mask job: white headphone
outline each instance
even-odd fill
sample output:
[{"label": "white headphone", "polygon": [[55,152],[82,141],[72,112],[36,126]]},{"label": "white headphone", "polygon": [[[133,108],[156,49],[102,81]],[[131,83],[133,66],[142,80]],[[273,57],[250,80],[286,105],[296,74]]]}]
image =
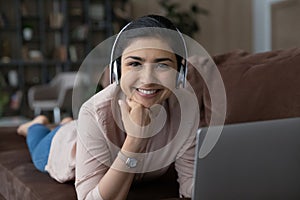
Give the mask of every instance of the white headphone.
[{"label": "white headphone", "polygon": [[117,62],[118,61],[114,60],[114,53],[116,46],[117,43],[119,38],[120,37],[122,32],[132,23],[130,21],[128,24],[123,27],[116,37],[116,38],[113,44],[111,52],[109,67],[110,71],[110,84],[112,84],[115,80],[118,85],[119,83],[119,74],[121,74],[117,71],[119,71]]},{"label": "white headphone", "polygon": [[[132,22],[129,23],[123,27],[116,37],[116,38],[113,44],[111,52],[109,67],[110,71],[110,81],[111,85],[115,80],[118,85],[119,83],[119,75],[121,74],[120,69],[121,65],[120,67],[115,59],[114,61],[114,56],[116,45],[121,35],[124,31]],[[187,56],[188,56],[186,43],[183,36],[181,32],[176,28],[176,30],[178,33],[183,43],[184,49],[185,58],[183,58],[184,64],[183,62],[180,66],[179,73],[177,74],[176,83],[176,88],[179,88],[180,84],[183,87],[185,87],[187,72],[187,60],[186,62]]]}]

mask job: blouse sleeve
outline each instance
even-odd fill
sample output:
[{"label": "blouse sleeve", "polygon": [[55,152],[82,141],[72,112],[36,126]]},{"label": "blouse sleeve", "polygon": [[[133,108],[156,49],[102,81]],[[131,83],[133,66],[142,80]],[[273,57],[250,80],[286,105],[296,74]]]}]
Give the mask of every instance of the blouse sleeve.
[{"label": "blouse sleeve", "polygon": [[87,109],[90,107],[87,105],[88,101],[87,103],[83,105],[80,111],[78,121],[78,134],[76,154],[76,176],[75,185],[78,199],[102,199],[100,194],[98,190],[98,184],[101,179],[109,168],[111,160],[109,151],[103,132],[100,127],[97,118],[94,116],[97,116],[92,109]]},{"label": "blouse sleeve", "polygon": [[195,142],[193,142],[191,146],[186,150],[184,154],[175,161],[175,168],[177,172],[178,176],[179,188],[179,194],[182,196],[191,198],[193,187],[193,178],[195,154]]},{"label": "blouse sleeve", "polygon": [[190,114],[189,116],[185,116],[185,121],[187,121],[189,125],[186,128],[186,133],[190,135],[186,140],[178,154],[175,163],[175,168],[177,172],[179,185],[180,186],[179,191],[180,195],[182,196],[191,198],[192,194],[193,186],[193,181],[195,157],[196,138],[196,134],[199,124],[199,113],[197,112],[198,108],[197,100],[193,96],[187,97],[192,94],[186,93],[187,98],[185,98],[186,108]]}]

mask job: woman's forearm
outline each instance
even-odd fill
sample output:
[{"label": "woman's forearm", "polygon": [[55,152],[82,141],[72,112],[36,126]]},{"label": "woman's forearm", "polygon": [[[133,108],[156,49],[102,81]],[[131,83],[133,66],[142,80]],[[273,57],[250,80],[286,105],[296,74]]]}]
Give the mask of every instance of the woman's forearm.
[{"label": "woman's forearm", "polygon": [[[126,199],[135,175],[134,170],[131,170],[134,172],[128,172],[130,171],[124,160],[120,159],[119,154],[112,165],[109,169],[106,173],[102,178],[98,185],[99,192],[104,200],[115,199],[119,200]],[[146,145],[148,139],[142,139],[136,138],[129,136],[127,136],[120,151],[124,153],[124,152],[141,153]]]},{"label": "woman's forearm", "polygon": [[[127,136],[120,151],[126,156],[126,153],[140,153],[144,152],[148,142],[148,138],[134,137],[141,135],[148,135],[146,134],[141,134],[143,127],[149,123],[149,110],[145,108],[141,105],[134,102],[128,100],[130,105],[123,101],[119,102],[122,113],[122,118],[127,134]],[[129,190],[133,181],[135,173],[134,169],[131,170],[129,166],[125,163],[126,161],[121,159],[119,155],[118,155],[109,169],[99,182],[98,187],[100,194],[104,200],[117,199],[119,200],[126,199]],[[132,126],[137,127],[136,129],[127,128]],[[135,131],[129,134],[128,135],[128,131]]]},{"label": "woman's forearm", "polygon": [[104,200],[112,200],[110,199],[117,200],[122,200],[126,199],[134,177],[134,175],[135,174],[126,172],[115,170],[117,169],[110,168],[100,181],[98,185],[98,187],[100,194]]}]

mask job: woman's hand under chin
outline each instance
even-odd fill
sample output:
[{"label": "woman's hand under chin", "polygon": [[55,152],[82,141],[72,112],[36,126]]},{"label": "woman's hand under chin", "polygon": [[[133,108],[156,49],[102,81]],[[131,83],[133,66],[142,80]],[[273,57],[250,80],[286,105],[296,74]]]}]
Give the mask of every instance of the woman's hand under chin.
[{"label": "woman's hand under chin", "polygon": [[163,126],[167,118],[165,109],[161,105],[157,104],[154,105],[149,108],[147,108],[140,104],[132,100],[128,99],[126,101],[122,100],[118,102],[120,106],[123,124],[128,138],[133,142],[141,143],[141,145],[151,137],[157,134]]},{"label": "woman's hand under chin", "polygon": [[149,125],[151,121],[150,116],[150,109],[143,106],[142,104],[138,103],[135,101],[128,98],[127,98],[125,103],[128,105],[129,111],[129,116],[132,122],[133,122],[140,126],[145,126]]}]

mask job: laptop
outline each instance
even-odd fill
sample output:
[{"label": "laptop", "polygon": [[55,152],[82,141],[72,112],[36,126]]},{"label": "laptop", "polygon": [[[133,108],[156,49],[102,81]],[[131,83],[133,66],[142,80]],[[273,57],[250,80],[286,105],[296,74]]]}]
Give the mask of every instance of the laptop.
[{"label": "laptop", "polygon": [[225,125],[217,141],[214,146],[208,153],[199,157],[199,151],[204,144],[204,140],[208,133],[211,134],[207,128],[198,129],[197,136],[196,158],[195,162],[193,200],[291,200],[300,200],[300,118],[288,118],[286,119],[274,120]]}]

